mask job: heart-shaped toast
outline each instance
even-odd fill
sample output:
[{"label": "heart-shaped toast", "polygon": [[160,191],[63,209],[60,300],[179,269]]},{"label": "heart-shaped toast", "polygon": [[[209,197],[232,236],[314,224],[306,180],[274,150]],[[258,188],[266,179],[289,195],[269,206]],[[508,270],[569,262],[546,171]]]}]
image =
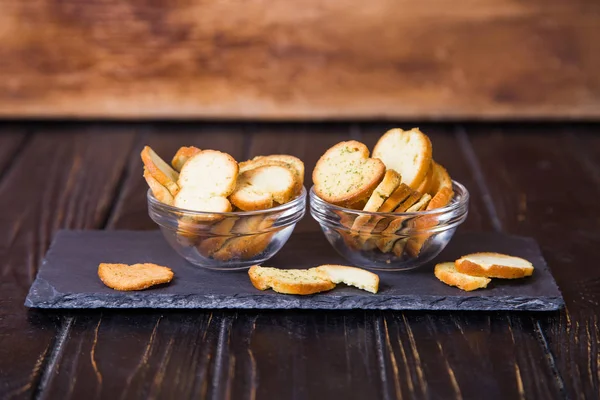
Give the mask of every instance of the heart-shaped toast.
[{"label": "heart-shaped toast", "polygon": [[339,143],[328,149],[318,161],[313,172],[314,189],[316,194],[325,201],[334,205],[347,206],[368,198],[383,179],[386,169],[382,161],[378,159],[369,158],[369,150],[364,144],[357,141],[347,141]]}]

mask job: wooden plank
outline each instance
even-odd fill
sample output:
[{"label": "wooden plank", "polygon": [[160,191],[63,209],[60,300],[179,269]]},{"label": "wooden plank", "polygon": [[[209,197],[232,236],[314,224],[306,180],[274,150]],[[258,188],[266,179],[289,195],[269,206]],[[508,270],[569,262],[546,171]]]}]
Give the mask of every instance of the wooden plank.
[{"label": "wooden plank", "polygon": [[[597,345],[599,334],[597,310],[598,310],[600,273],[596,267],[597,249],[600,245],[599,228],[600,205],[597,201],[600,187],[592,171],[597,171],[597,162],[591,158],[600,143],[594,135],[598,134],[599,126],[593,125],[575,134],[570,127],[564,125],[557,127],[505,127],[490,133],[478,128],[469,129],[470,137],[479,159],[497,210],[502,219],[504,229],[512,233],[534,236],[539,242],[566,301],[566,310],[558,315],[531,318],[548,350],[547,357],[553,366],[566,395],[572,398],[597,398],[599,385],[598,374],[600,368]],[[584,146],[574,144],[580,137],[584,139]]]},{"label": "wooden plank", "polygon": [[[443,314],[414,312],[400,313],[384,312],[380,324],[382,339],[386,350],[384,354],[387,380],[394,383],[391,397],[426,398],[478,398],[484,391],[489,398],[559,398],[559,391],[555,384],[551,368],[545,361],[544,351],[537,339],[534,326],[529,317],[503,313],[482,315],[471,313],[447,313]],[[428,135],[432,142],[434,159],[447,168],[452,177],[466,186],[471,196],[468,220],[458,229],[481,231],[494,229],[492,221],[487,213],[476,175],[467,161],[453,128],[421,124],[420,129]],[[365,143],[372,147],[383,132],[393,126],[389,125],[371,126],[362,133]],[[401,126],[406,129],[413,126]],[[479,378],[473,379],[474,373]]]},{"label": "wooden plank", "polygon": [[[559,394],[551,371],[539,342],[531,318],[495,314],[490,316],[411,313],[362,313],[358,312],[326,313],[289,311],[285,312],[220,312],[212,314],[198,312],[142,313],[107,312],[75,318],[62,348],[60,360],[49,373],[42,397],[76,398],[88,393],[106,397],[121,395],[123,389],[146,396],[237,398],[257,398],[273,396],[304,398],[338,397],[379,398],[416,397],[474,397],[485,391],[491,398],[526,397],[557,398]],[[472,192],[471,216],[466,224],[467,229],[491,229],[492,223],[486,212],[473,174],[461,153],[458,143],[447,129],[426,129],[441,152],[435,152],[436,159],[446,165],[456,179],[467,184]],[[236,147],[242,142],[232,133],[219,136],[209,134],[211,144],[220,139],[234,156],[241,157],[293,147],[308,160],[315,160],[325,149],[306,141],[301,131],[297,143],[286,135],[274,143],[260,138],[264,132],[274,136],[276,129],[258,127],[246,152]],[[148,217],[137,211],[145,208],[145,200],[136,194],[141,183],[136,150],[131,158],[130,171],[114,216],[110,220],[110,227],[150,227],[139,221]],[[384,127],[352,129],[348,126],[327,130],[331,136],[320,138],[322,146],[332,139],[353,137],[371,143]],[[150,142],[161,154],[184,143],[175,132],[168,135],[151,134],[138,144]],[[77,379],[73,379],[72,371],[77,371]],[[204,136],[200,129],[198,140]]]},{"label": "wooden plank", "polygon": [[0,179],[3,176],[7,169],[11,167],[12,162],[18,157],[20,150],[24,147],[27,136],[24,129],[11,126],[0,126]]},{"label": "wooden plank", "polygon": [[[138,312],[106,311],[102,313],[89,313],[84,316],[75,316],[69,334],[62,347],[60,360],[47,372],[48,380],[40,394],[45,398],[79,398],[93,392],[98,397],[126,396],[184,398],[200,398],[213,397],[220,389],[220,371],[223,343],[226,326],[231,323],[232,313],[218,312]],[[129,163],[122,190],[108,224],[109,229],[157,229],[147,214],[146,196],[147,186],[142,177],[142,165],[139,154],[144,145],[149,145],[166,160],[181,146],[188,145],[225,151],[240,161],[247,155],[242,127],[234,125],[156,125],[146,126],[144,133],[134,147],[129,157]]]},{"label": "wooden plank", "polygon": [[39,129],[16,159],[0,184],[0,224],[3,228],[0,233],[0,263],[1,267],[0,292],[0,398],[31,397],[48,362],[52,362],[54,344],[57,333],[61,331],[62,319],[56,314],[28,310],[23,306],[24,298],[36,273],[38,263],[45,252],[55,231],[61,228],[96,228],[101,227],[110,208],[126,158],[133,141],[134,133],[126,129],[100,135],[92,129],[64,128],[59,125],[52,129]]},{"label": "wooden plank", "polygon": [[600,24],[600,3],[588,0],[535,0],[521,3],[511,0],[460,0],[449,8],[444,0],[359,1],[347,0],[333,2],[273,0],[267,4],[259,0],[239,2],[190,0],[182,2],[121,2],[110,0],[75,1],[41,0],[23,2],[1,0],[0,25],[0,117],[198,118],[297,119],[416,118],[437,119],[476,118],[597,118],[600,114]]}]

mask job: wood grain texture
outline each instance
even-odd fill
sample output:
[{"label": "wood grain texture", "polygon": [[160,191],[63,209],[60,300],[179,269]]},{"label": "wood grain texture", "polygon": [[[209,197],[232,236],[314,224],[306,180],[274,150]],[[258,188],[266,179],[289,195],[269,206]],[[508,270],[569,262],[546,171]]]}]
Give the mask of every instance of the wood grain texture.
[{"label": "wood grain texture", "polygon": [[[393,383],[392,398],[476,398],[485,392],[489,398],[560,398],[551,369],[544,361],[544,349],[537,339],[534,326],[529,317],[516,314],[500,313],[481,315],[474,313],[432,313],[410,312],[400,313],[385,312],[377,324],[386,350],[381,354],[385,361],[387,380]],[[494,229],[492,220],[488,214],[475,171],[469,163],[452,127],[420,124],[420,129],[428,135],[432,142],[434,159],[448,170],[452,178],[464,184],[470,193],[469,217],[458,230],[486,231]],[[369,125],[361,130],[364,141],[371,149],[379,137],[392,125]],[[475,370],[480,379],[472,379]],[[413,126],[401,126],[407,130]]]},{"label": "wood grain texture", "polygon": [[566,301],[566,310],[556,317],[546,316],[532,319],[549,351],[548,358],[553,365],[565,394],[571,398],[596,398],[598,394],[600,362],[598,358],[598,340],[599,334],[598,315],[600,273],[595,266],[600,238],[597,234],[600,230],[600,206],[596,200],[600,192],[596,174],[598,170],[597,158],[593,158],[600,145],[597,136],[599,129],[597,125],[575,128],[565,126],[552,128],[557,134],[547,138],[548,127],[501,127],[490,132],[482,126],[470,129],[473,146],[478,156],[496,208],[505,230],[512,233],[533,236],[537,238]]},{"label": "wood grain texture", "polygon": [[[43,371],[44,385],[37,390],[40,398],[120,397],[161,398],[229,398],[258,399],[276,395],[299,398],[477,398],[484,392],[488,398],[597,398],[598,389],[598,333],[596,273],[592,263],[598,243],[597,179],[599,146],[596,124],[573,129],[565,125],[521,126],[470,125],[456,132],[453,126],[420,125],[432,137],[435,159],[447,167],[454,178],[467,185],[471,193],[470,217],[461,229],[474,230],[500,229],[537,238],[565,296],[567,311],[558,315],[519,314],[308,312],[104,312],[76,313],[66,325],[53,315],[38,314],[4,317],[11,325],[8,337],[27,334],[28,341],[3,341],[0,348],[1,394],[14,393],[29,395]],[[99,219],[114,229],[150,229],[154,226],[147,215],[138,153],[141,145],[149,143],[166,157],[183,144],[219,148],[241,159],[280,150],[305,157],[307,173],[330,140],[354,138],[371,145],[390,124],[308,125],[298,128],[281,125],[157,125],[134,126],[138,140],[119,156],[122,170],[129,160],[110,218],[103,212],[82,211],[84,195],[69,207],[72,223],[44,222],[53,226],[93,226]],[[25,233],[40,235],[33,245],[14,245],[3,239],[1,260],[39,259],[51,235],[44,229],[36,230],[36,220],[67,218],[59,215],[36,219],[44,200],[56,209],[64,190],[36,189],[41,176],[53,175],[51,153],[68,165],[73,148],[83,136],[67,134],[46,139],[35,135],[16,162],[9,167],[0,186],[18,194],[15,200],[0,199],[0,222],[14,215],[5,211],[40,193],[46,193],[24,218]],[[95,167],[65,186],[76,192],[97,188],[99,178],[114,191],[120,179],[100,177]],[[119,146],[106,149],[99,134],[89,146],[111,156]],[[21,158],[26,155],[42,160],[39,171]],[[0,301],[22,314],[22,306],[0,295]],[[4,273],[22,274],[13,261]],[[64,138],[68,151],[51,139]],[[17,348],[25,358],[16,360],[12,350]],[[28,288],[28,278],[21,278],[23,292]],[[98,159],[91,164],[105,165]],[[53,341],[56,330],[62,333]]]},{"label": "wood grain texture", "polygon": [[600,37],[600,4],[592,0],[538,0],[523,2],[512,0],[460,0],[448,7],[444,0],[410,1],[379,0],[362,2],[347,0],[325,3],[318,1],[207,1],[203,0],[118,2],[114,0],[75,1],[41,0],[23,2],[4,0],[0,2],[0,116],[7,117],[214,118],[314,119],[415,118],[438,119],[463,118],[596,118],[600,117]]},{"label": "wood grain texture", "polygon": [[96,135],[93,129],[79,129],[75,132],[71,129],[58,127],[36,133],[21,151],[0,183],[0,224],[3,228],[0,233],[0,343],[0,398],[30,397],[39,383],[42,372],[52,353],[55,337],[61,327],[62,321],[57,314],[29,311],[22,305],[28,288],[36,274],[37,267],[50,242],[53,232],[60,228],[84,228],[101,227],[108,211],[127,155],[133,140],[133,133],[126,131]]}]

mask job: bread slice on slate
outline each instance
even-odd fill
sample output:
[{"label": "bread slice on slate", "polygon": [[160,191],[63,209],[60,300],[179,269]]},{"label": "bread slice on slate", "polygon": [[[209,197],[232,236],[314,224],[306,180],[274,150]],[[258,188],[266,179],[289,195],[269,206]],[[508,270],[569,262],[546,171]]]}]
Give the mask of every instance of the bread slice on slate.
[{"label": "bread slice on slate", "polygon": [[448,285],[457,287],[465,291],[472,291],[477,289],[484,288],[490,283],[491,279],[483,277],[477,277],[462,273],[456,270],[455,263],[451,262],[436,264],[434,271],[435,276],[444,283]]},{"label": "bread slice on slate", "polygon": [[155,285],[167,283],[171,281],[174,275],[170,268],[150,263],[136,264],[131,265],[123,264],[101,263],[98,268],[98,276],[106,286],[116,290],[123,291],[143,290]]},{"label": "bread slice on slate", "polygon": [[428,193],[424,193],[418,201],[407,209],[406,212],[416,212],[424,210],[427,206],[431,200],[433,198]]},{"label": "bread slice on slate", "polygon": [[348,141],[338,143],[326,151],[317,162],[313,172],[314,189],[316,194],[325,201],[334,205],[347,206],[368,198],[383,178],[386,170],[385,165],[379,159],[369,158],[369,150],[364,144],[356,141]]},{"label": "bread slice on slate", "polygon": [[159,183],[149,172],[145,166],[143,175],[153,194],[156,199],[161,202],[168,205],[174,205],[174,199],[172,195],[167,188]]},{"label": "bread slice on slate", "polygon": [[176,171],[180,171],[187,160],[193,156],[201,151],[200,149],[194,146],[184,146],[179,148],[172,160],[171,164]]},{"label": "bread slice on slate", "polygon": [[457,271],[468,275],[481,277],[494,278],[513,279],[526,277],[532,275],[535,267],[528,261],[522,258],[507,255],[498,253],[483,252],[466,255],[455,261]]},{"label": "bread slice on slate", "polygon": [[153,151],[150,146],[145,146],[141,153],[141,158],[145,167],[157,182],[166,187],[173,196],[177,194],[180,188],[177,182],[180,174],[176,171]]},{"label": "bread slice on slate", "polygon": [[231,202],[237,207],[246,211],[258,210],[270,208],[277,204],[284,204],[291,200],[295,195],[296,185],[296,180],[293,172],[287,167],[276,165],[265,165],[253,169],[247,170],[240,174],[238,180],[236,188],[230,197]]},{"label": "bread slice on slate", "polygon": [[323,278],[318,272],[309,270],[281,269],[266,267],[255,265],[249,269],[248,274],[254,287],[260,290],[265,290],[271,288],[276,292],[286,294],[307,295],[330,290],[336,286],[332,281],[327,278]]},{"label": "bread slice on slate", "polygon": [[399,129],[392,129],[385,133],[378,141],[373,150],[373,157],[381,159],[388,169],[392,169],[398,172],[402,177],[404,183],[414,189],[419,187],[426,176],[432,160],[432,146],[428,137],[417,128],[406,131]]},{"label": "bread slice on slate", "polygon": [[350,286],[354,286],[360,289],[373,293],[377,293],[379,286],[379,276],[371,272],[361,268],[339,265],[322,265],[311,269],[308,271],[315,271],[323,278],[331,281],[336,284],[343,283]]},{"label": "bread slice on slate", "polygon": [[297,196],[301,191],[304,184],[305,167],[303,162],[298,158],[290,155],[276,154],[277,155],[257,156],[250,160],[240,163],[240,173],[265,165],[283,165],[291,168],[294,173],[296,183],[294,192]]}]

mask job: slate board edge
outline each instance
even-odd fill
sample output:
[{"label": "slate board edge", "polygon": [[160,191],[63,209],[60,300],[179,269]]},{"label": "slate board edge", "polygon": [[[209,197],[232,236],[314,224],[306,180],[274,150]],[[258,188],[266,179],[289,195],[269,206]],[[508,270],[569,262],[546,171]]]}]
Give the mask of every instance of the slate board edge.
[{"label": "slate board edge", "polygon": [[[145,292],[138,292],[130,294],[119,292],[112,294],[63,294],[58,292],[42,279],[37,278],[25,301],[25,307],[49,309],[95,309],[99,308],[114,309],[156,308],[161,309],[267,309],[271,310],[286,309],[354,310],[419,310],[464,311],[555,311],[564,307],[563,297],[528,297],[516,298],[512,296],[503,297],[493,296],[422,296],[418,301],[412,295],[402,296],[368,295],[359,297],[353,296],[330,296],[326,297],[312,296],[303,297],[284,295],[267,296],[263,294],[239,296],[199,295],[158,295]],[[41,301],[37,293],[38,288],[54,292],[50,300]]]}]

